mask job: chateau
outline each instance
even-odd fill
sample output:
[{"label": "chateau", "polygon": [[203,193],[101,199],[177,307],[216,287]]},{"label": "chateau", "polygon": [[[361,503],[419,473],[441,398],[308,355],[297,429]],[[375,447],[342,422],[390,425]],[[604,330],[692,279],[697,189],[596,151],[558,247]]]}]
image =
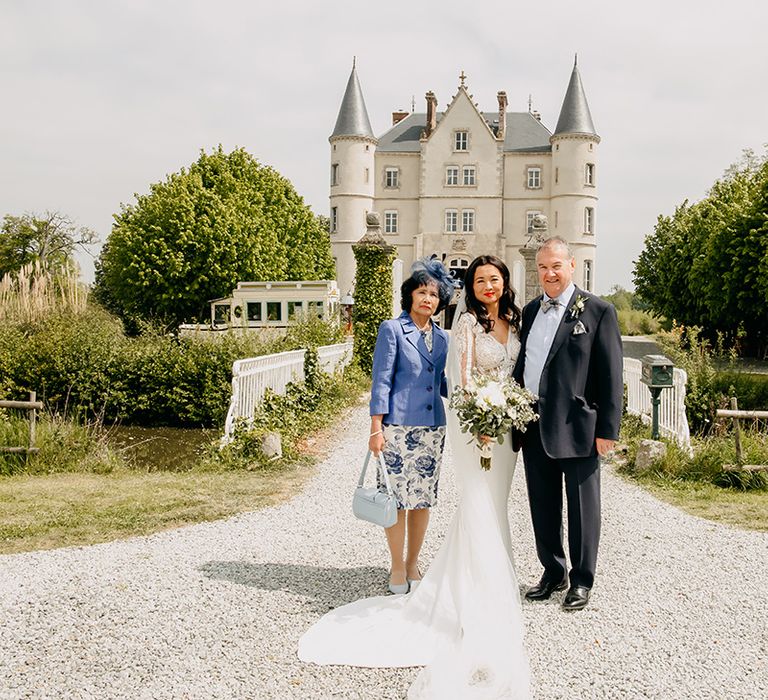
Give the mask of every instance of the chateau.
[{"label": "chateau", "polygon": [[578,69],[575,62],[554,133],[549,131],[535,111],[507,112],[507,93],[498,91],[496,111],[481,112],[465,84],[466,78],[462,72],[458,89],[444,113],[437,110],[438,99],[432,91],[426,93],[426,112],[392,112],[392,127],[378,138],[373,134],[357,72],[353,66],[330,141],[330,236],[341,295],[353,290],[355,267],[352,245],[366,233],[366,212],[379,211],[384,237],[399,250],[396,271],[404,269],[406,275],[414,258],[435,254],[460,276],[473,256],[491,253],[503,258],[511,269],[520,302],[524,302],[525,260],[521,251],[535,234],[533,223],[537,213],[547,217],[547,235],[560,235],[573,245],[577,265],[574,281],[585,290],[594,290],[596,245],[597,151],[600,139],[595,130]]}]

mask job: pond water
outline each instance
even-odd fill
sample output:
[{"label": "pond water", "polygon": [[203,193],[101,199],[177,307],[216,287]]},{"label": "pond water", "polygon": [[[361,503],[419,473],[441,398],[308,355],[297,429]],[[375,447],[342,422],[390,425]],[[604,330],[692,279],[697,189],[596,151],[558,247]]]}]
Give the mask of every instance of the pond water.
[{"label": "pond water", "polygon": [[121,451],[130,458],[136,468],[148,471],[183,471],[191,467],[196,462],[201,451],[219,436],[220,432],[212,429],[191,429],[162,427],[154,428],[131,426],[118,426],[107,429],[108,441],[111,446]]}]

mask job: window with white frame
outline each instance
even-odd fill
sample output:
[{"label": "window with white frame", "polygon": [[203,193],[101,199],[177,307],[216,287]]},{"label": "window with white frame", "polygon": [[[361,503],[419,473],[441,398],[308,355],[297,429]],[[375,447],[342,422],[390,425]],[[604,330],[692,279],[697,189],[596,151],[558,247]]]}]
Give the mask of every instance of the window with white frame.
[{"label": "window with white frame", "polygon": [[592,292],[592,260],[585,260],[584,265],[583,288],[587,291]]},{"label": "window with white frame", "polygon": [[459,185],[459,166],[446,166],[446,185],[450,186]]},{"label": "window with white frame", "polygon": [[450,274],[455,279],[460,280],[464,280],[467,269],[469,265],[469,260],[464,258],[453,258],[448,265]]},{"label": "window with white frame", "polygon": [[476,170],[475,166],[463,166],[463,186],[472,186],[476,185]]},{"label": "window with white frame", "polygon": [[335,186],[339,184],[339,164],[334,162],[331,166],[331,186]]},{"label": "window with white frame", "polygon": [[330,232],[335,234],[338,230],[338,208],[334,206],[335,207],[331,207],[330,226]]},{"label": "window with white frame", "polygon": [[532,189],[537,189],[541,188],[541,168],[536,166],[532,166],[527,168],[527,188]]},{"label": "window with white frame", "polygon": [[533,221],[534,217],[542,213],[541,211],[527,211],[526,214],[526,230],[529,235],[534,233],[533,225]]},{"label": "window with white frame", "polygon": [[399,169],[396,167],[385,167],[385,173],[384,186],[387,188],[399,188]]},{"label": "window with white frame", "polygon": [[584,211],[584,230],[586,234],[594,234],[594,208],[590,207],[586,207]]},{"label": "window with white frame", "polygon": [[585,166],[585,184],[589,186],[594,185],[595,167],[594,163],[587,163]]},{"label": "window with white frame", "polygon": [[458,228],[458,210],[452,209],[447,209],[445,212],[445,232],[449,233],[453,233],[457,232]]},{"label": "window with white frame", "polygon": [[462,233],[473,233],[475,228],[475,214],[474,210],[462,210]]},{"label": "window with white frame", "polygon": [[454,133],[455,137],[454,144],[454,151],[468,151],[468,131],[461,131],[457,131]]},{"label": "window with white frame", "polygon": [[384,230],[385,234],[394,234],[398,232],[398,212],[394,210],[384,211]]}]

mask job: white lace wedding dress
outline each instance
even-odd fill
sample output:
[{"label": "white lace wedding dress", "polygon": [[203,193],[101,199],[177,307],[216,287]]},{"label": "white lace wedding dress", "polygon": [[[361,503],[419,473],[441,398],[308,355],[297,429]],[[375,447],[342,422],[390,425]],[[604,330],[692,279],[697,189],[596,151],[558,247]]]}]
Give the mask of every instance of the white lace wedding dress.
[{"label": "white lace wedding dress", "polygon": [[[488,472],[479,467],[479,451],[460,430],[455,414],[448,411],[448,432],[460,501],[443,542],[419,586],[410,594],[362,599],[329,612],[301,637],[298,653],[302,661],[368,667],[424,666],[407,693],[410,699],[521,699],[530,697],[528,662],[523,643],[523,626],[518,584],[514,569],[507,506],[516,457],[509,440],[493,447],[492,466]],[[472,371],[491,371],[500,367],[511,372],[520,347],[518,336],[510,332],[506,347],[484,331],[471,314],[462,315],[452,333],[447,370],[450,386],[466,382]]]}]

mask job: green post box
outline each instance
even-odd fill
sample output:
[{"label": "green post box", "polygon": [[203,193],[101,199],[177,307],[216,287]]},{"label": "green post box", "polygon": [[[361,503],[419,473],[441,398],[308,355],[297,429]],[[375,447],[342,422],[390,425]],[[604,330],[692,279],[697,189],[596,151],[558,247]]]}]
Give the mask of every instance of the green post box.
[{"label": "green post box", "polygon": [[648,386],[651,393],[652,405],[652,436],[655,440],[659,438],[658,415],[661,391],[665,388],[672,387],[673,383],[673,371],[674,367],[672,361],[662,355],[649,355],[644,355],[641,361],[642,365],[641,381]]}]

